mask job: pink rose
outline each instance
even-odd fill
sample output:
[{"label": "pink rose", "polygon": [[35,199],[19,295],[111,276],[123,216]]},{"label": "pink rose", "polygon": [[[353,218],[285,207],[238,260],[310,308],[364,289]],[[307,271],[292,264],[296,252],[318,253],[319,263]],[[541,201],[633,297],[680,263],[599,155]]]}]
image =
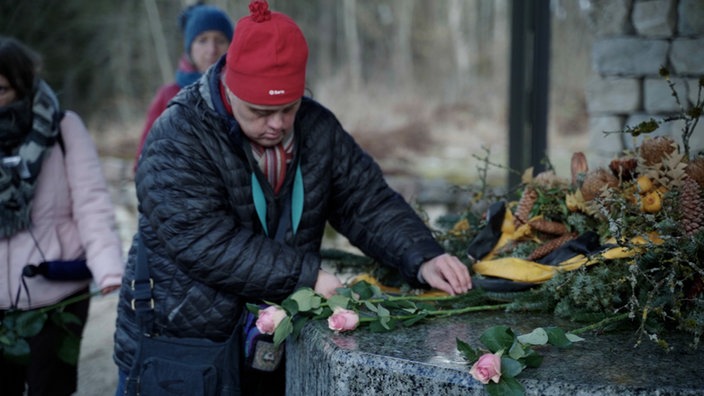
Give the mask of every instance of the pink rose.
[{"label": "pink rose", "polygon": [[264,334],[272,335],[282,320],[287,316],[285,311],[279,307],[275,306],[270,306],[265,309],[259,311],[258,318],[255,325],[259,331]]},{"label": "pink rose", "polygon": [[479,358],[470,369],[469,373],[477,380],[486,385],[491,379],[495,384],[499,382],[501,375],[501,359],[500,355],[487,353]]},{"label": "pink rose", "polygon": [[344,309],[340,307],[336,307],[333,312],[333,313],[328,319],[328,324],[330,329],[336,331],[341,332],[354,330],[358,326],[359,322],[359,318],[357,313],[351,310]]}]

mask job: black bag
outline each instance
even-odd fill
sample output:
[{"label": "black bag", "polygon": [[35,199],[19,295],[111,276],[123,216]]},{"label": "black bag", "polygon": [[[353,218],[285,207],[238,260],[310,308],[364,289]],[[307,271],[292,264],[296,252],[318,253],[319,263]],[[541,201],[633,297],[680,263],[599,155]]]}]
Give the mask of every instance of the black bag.
[{"label": "black bag", "polygon": [[224,342],[215,342],[205,338],[182,338],[151,334],[152,329],[154,302],[152,298],[152,282],[149,278],[145,252],[140,239],[138,250],[138,255],[133,284],[134,296],[132,303],[139,325],[140,338],[132,366],[125,382],[125,394],[129,396],[167,396],[172,395],[195,396],[240,396],[239,378],[240,324],[236,325],[230,337]]},{"label": "black bag", "polygon": [[226,341],[220,343],[201,338],[182,338],[142,335],[140,341],[134,362],[125,385],[126,395],[162,396],[171,395],[196,396],[235,396],[240,394],[238,377],[239,373],[238,338],[235,333]]}]

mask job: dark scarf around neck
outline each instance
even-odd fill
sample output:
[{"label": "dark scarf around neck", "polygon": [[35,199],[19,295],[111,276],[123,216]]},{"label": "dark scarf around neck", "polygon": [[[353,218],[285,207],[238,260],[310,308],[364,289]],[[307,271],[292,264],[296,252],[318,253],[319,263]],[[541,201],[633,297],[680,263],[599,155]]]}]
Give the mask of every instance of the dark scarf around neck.
[{"label": "dark scarf around neck", "polygon": [[27,126],[23,128],[24,121],[10,123],[3,117],[11,117],[10,113],[0,112],[0,127],[0,141],[7,142],[6,138],[21,136],[24,132],[24,139],[18,139],[16,146],[11,147],[3,146],[0,152],[0,238],[6,238],[28,228],[31,224],[31,203],[36,187],[36,182],[41,169],[42,163],[49,148],[53,147],[59,132],[60,113],[58,101],[52,90],[45,82],[40,80],[35,90],[31,110],[31,129]]}]

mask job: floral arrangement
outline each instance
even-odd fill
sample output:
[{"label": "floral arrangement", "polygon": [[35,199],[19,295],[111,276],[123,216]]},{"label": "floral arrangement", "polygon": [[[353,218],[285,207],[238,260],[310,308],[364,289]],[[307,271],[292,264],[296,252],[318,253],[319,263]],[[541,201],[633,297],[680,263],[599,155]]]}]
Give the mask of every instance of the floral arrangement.
[{"label": "floral arrangement", "polygon": [[[696,347],[704,334],[704,241],[704,156],[691,153],[689,141],[704,107],[704,77],[699,82],[699,96],[693,107],[683,109],[681,114],[659,121],[653,119],[618,132],[632,136],[634,149],[615,158],[606,166],[590,169],[583,153],[574,153],[570,178],[561,177],[552,169],[534,176],[528,171],[524,176],[517,201],[509,201],[501,231],[501,238],[491,252],[471,266],[480,277],[504,276],[497,270],[499,262],[514,271],[507,279],[531,283],[535,286],[524,292],[495,294],[496,299],[512,302],[506,310],[524,310],[550,312],[574,321],[592,323],[610,319],[610,328],[623,327],[635,328],[641,339],[652,340],[667,349],[666,331],[676,329],[692,334],[692,343]],[[572,243],[579,242],[584,235],[591,235],[597,243],[593,249],[581,244],[582,254],[558,262],[550,261],[550,254]],[[476,215],[466,215],[458,219],[444,238],[446,242],[462,234],[470,241],[476,234],[467,224]],[[672,137],[648,136],[662,124],[671,120],[683,123],[681,145]],[[660,71],[673,89],[666,69]],[[672,89],[673,95],[680,104],[676,91]]]}]

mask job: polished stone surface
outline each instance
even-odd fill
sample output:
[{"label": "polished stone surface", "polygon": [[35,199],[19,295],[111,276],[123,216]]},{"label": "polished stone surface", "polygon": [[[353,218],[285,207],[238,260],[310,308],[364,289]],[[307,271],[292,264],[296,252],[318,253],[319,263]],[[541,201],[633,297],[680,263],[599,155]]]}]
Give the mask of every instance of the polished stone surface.
[{"label": "polished stone surface", "polygon": [[[388,333],[372,333],[366,329],[359,329],[351,333],[336,334],[327,329],[325,321],[309,323],[298,340],[289,340],[287,347],[287,395],[484,395],[483,385],[475,381],[468,373],[469,367],[456,348],[456,338],[460,339],[475,347],[483,347],[477,338],[488,328],[495,325],[508,325],[518,334],[525,334],[537,327],[559,326],[567,331],[580,326],[547,315],[494,313],[474,313],[456,317],[437,319]],[[704,346],[695,351],[689,346],[692,336],[668,333],[668,341],[673,349],[668,352],[647,339],[638,344],[633,332],[597,334],[582,334],[586,340],[564,349],[548,346],[536,350],[545,358],[538,369],[526,369],[516,378],[525,386],[527,395],[704,395]]]}]

